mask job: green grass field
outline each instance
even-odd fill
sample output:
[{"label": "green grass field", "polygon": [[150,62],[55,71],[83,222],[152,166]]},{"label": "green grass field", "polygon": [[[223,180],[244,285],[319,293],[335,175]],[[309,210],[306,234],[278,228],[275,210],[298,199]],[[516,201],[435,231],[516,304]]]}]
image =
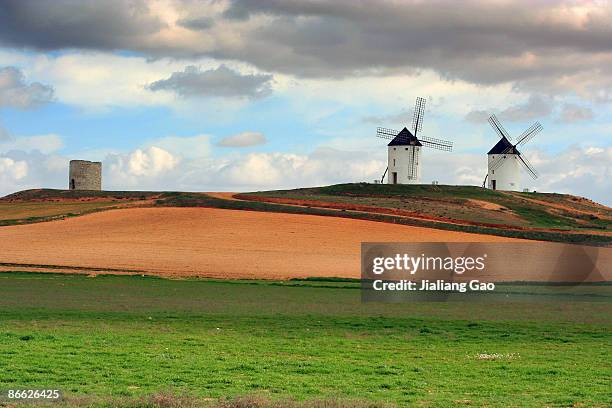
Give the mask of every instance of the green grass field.
[{"label": "green grass field", "polygon": [[[610,357],[612,353],[612,306],[609,285],[592,287],[578,302],[562,298],[541,301],[525,296],[523,301],[380,304],[362,304],[357,284],[350,281],[291,281],[287,282],[171,280],[144,277],[1,273],[0,278],[0,389],[32,387],[60,387],[71,401],[97,397],[110,398],[114,401],[151,395],[161,391],[190,395],[199,399],[256,395],[272,400],[328,398],[357,399],[406,406],[609,406],[612,397]],[[536,292],[542,288],[530,285],[509,288]]]}]

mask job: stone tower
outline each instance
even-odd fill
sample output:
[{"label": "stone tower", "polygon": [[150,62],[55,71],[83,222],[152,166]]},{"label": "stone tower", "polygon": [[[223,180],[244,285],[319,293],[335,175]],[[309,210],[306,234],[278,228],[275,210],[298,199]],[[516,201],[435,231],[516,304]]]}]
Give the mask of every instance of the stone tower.
[{"label": "stone tower", "polygon": [[69,170],[69,190],[101,190],[101,178],[102,162],[94,162],[82,160],[71,160]]}]

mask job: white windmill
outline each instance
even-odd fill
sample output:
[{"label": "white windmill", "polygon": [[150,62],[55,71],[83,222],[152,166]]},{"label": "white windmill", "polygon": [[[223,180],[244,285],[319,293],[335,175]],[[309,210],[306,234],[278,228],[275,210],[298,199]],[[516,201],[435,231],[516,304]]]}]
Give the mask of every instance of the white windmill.
[{"label": "white windmill", "polygon": [[416,184],[420,183],[421,175],[421,148],[425,146],[441,150],[448,151],[452,151],[452,142],[417,135],[422,129],[422,124],[425,107],[425,99],[417,96],[413,117],[412,128],[412,132],[405,127],[400,131],[384,128],[377,128],[377,137],[392,141],[388,145],[388,165],[381,179],[383,184],[385,175],[389,173],[387,180],[387,184]]},{"label": "white windmill", "polygon": [[498,120],[495,115],[491,115],[488,120],[492,127],[501,138],[488,153],[488,173],[482,185],[494,190],[520,191],[520,164],[524,167],[527,173],[534,179],[538,178],[538,173],[524,156],[516,147],[525,144],[544,128],[538,121],[532,125],[519,136],[516,143],[512,144],[512,138]]}]

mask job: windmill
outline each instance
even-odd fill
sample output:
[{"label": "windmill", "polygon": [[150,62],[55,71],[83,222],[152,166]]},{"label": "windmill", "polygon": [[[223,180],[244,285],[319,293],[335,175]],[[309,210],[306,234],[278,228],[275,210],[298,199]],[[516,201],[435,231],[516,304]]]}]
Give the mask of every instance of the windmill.
[{"label": "windmill", "polygon": [[535,137],[543,128],[539,122],[536,122],[532,125],[519,136],[515,144],[512,143],[512,138],[499,121],[495,115],[491,115],[488,120],[500,139],[488,153],[488,172],[482,187],[486,185],[491,189],[496,190],[520,191],[520,164],[534,180],[538,178],[538,173],[524,156],[517,148],[518,145],[522,146]]},{"label": "windmill", "polygon": [[400,131],[385,128],[377,127],[377,137],[392,141],[388,145],[388,165],[381,179],[383,184],[385,175],[389,172],[387,180],[387,184],[419,184],[421,175],[421,148],[424,146],[446,151],[452,151],[452,142],[433,138],[420,136],[419,133],[421,132],[426,100],[417,96],[412,123],[412,132],[405,127]]}]

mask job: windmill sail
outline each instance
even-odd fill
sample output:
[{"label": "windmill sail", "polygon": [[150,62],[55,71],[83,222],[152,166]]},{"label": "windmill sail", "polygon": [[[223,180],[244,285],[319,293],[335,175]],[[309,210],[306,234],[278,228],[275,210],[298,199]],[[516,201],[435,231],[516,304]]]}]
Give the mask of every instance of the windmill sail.
[{"label": "windmill sail", "polygon": [[420,137],[419,139],[421,143],[425,146],[426,146],[440,150],[447,151],[452,151],[453,144],[452,142],[434,138],[428,137]]},{"label": "windmill sail", "polygon": [[408,178],[412,180],[414,180],[418,179],[418,167],[420,160],[420,149],[414,148],[416,149],[412,149],[411,157],[408,166],[409,171],[408,172]]},{"label": "windmill sail", "polygon": [[539,174],[537,172],[529,162],[526,158],[521,155],[517,155],[520,162],[526,170],[527,172],[534,180],[538,178]]},{"label": "windmill sail", "polygon": [[377,137],[385,139],[390,140],[394,139],[399,133],[400,132],[392,129],[385,128],[379,127],[377,129]]},{"label": "windmill sail", "polygon": [[506,138],[508,140],[512,140],[512,138],[505,128],[502,125],[494,114],[487,118],[489,122],[498,135],[502,138]]},{"label": "windmill sail", "polygon": [[426,100],[421,97],[417,97],[415,107],[413,114],[412,129],[415,136],[422,130],[422,125],[425,107]]},{"label": "windmill sail", "polygon": [[524,145],[543,129],[542,125],[538,122],[536,122],[532,125],[518,137],[518,141],[517,141],[516,145]]}]

